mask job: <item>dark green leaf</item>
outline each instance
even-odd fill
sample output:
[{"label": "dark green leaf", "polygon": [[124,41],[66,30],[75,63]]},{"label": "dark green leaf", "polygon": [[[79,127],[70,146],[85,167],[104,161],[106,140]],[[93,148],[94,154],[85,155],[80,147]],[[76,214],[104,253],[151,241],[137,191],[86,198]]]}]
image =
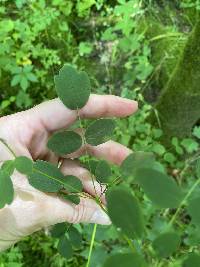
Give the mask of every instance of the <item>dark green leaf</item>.
[{"label": "dark green leaf", "polygon": [[143,217],[142,216],[138,201],[137,200],[128,189],[117,187],[116,188],[112,188],[107,192],[106,197],[107,203],[108,213],[111,219],[111,220],[115,226],[121,228],[121,229],[128,237],[132,238],[137,237],[137,238],[142,236],[144,229]]},{"label": "dark green leaf", "polygon": [[51,230],[51,236],[55,238],[59,238],[65,234],[68,230],[69,225],[68,227],[67,223],[59,223],[55,225],[54,225],[52,229]]},{"label": "dark green leaf", "polygon": [[188,257],[183,263],[182,267],[199,267],[200,265],[200,255],[195,253],[190,253],[190,255]]},{"label": "dark green leaf", "polygon": [[28,175],[28,174],[32,173],[33,165],[33,164],[32,160],[24,156],[19,156],[21,157],[17,157],[15,160],[15,167],[20,173]]},{"label": "dark green leaf", "polygon": [[108,258],[103,266],[104,267],[145,267],[146,265],[144,261],[141,256],[135,253],[126,253],[122,254],[119,254],[113,255],[109,258]]},{"label": "dark green leaf", "polygon": [[108,181],[111,175],[112,174],[111,169],[109,165],[106,161],[102,160],[101,162],[100,160],[96,167],[95,173],[96,179],[102,183],[108,183]]},{"label": "dark green leaf", "polygon": [[154,162],[155,160],[153,153],[147,152],[138,151],[138,152],[131,153],[122,163],[120,168],[122,172],[123,175],[128,176],[132,176],[134,177],[137,170],[141,168],[150,168]]},{"label": "dark green leaf", "polygon": [[8,174],[10,176],[12,175],[15,169],[15,167],[14,160],[7,160],[6,162],[5,160],[1,167],[1,171],[2,170]]},{"label": "dark green leaf", "polygon": [[198,159],[196,163],[196,174],[199,179],[200,177],[200,159]]},{"label": "dark green leaf", "polygon": [[136,180],[140,185],[142,188],[144,192],[151,201],[159,207],[164,208],[174,208],[178,207],[183,198],[183,195],[181,190],[173,179],[165,174],[152,169],[138,169],[135,175],[136,179]]},{"label": "dark green leaf", "polygon": [[80,248],[82,243],[82,237],[78,230],[74,227],[72,225],[69,229],[68,233],[70,242],[71,242],[73,247],[78,248]]},{"label": "dark green leaf", "polygon": [[13,200],[14,196],[14,192],[12,180],[11,179],[7,172],[0,170],[0,209],[4,207],[7,204],[11,204]]},{"label": "dark green leaf", "polygon": [[95,171],[98,164],[98,161],[96,160],[88,160],[88,161],[83,163],[83,166],[87,169],[94,175],[95,175]]},{"label": "dark green leaf", "polygon": [[61,132],[55,133],[49,140],[47,144],[48,148],[54,152],[58,155],[62,156],[63,155],[72,153],[78,150],[82,145],[82,139],[80,135],[72,131],[63,131]]},{"label": "dark green leaf", "polygon": [[85,135],[86,141],[87,143],[95,146],[105,142],[111,137],[115,128],[115,123],[113,120],[109,119],[99,119],[90,124],[86,130]]},{"label": "dark green leaf", "polygon": [[59,196],[63,199],[67,201],[69,201],[76,205],[78,205],[80,202],[80,197],[76,195],[70,195],[62,193],[59,193]]},{"label": "dark green leaf", "polygon": [[61,237],[58,244],[58,251],[61,255],[62,256],[67,259],[71,259],[73,255],[73,252],[71,244],[66,235],[65,235]]},{"label": "dark green leaf", "polygon": [[39,160],[33,164],[33,171],[29,176],[29,183],[34,187],[39,190],[46,192],[57,192],[62,188],[64,187],[63,182],[66,178],[64,176],[56,166],[48,162]]},{"label": "dark green leaf", "polygon": [[82,191],[83,190],[83,186],[81,181],[76,177],[71,175],[67,175],[69,176],[65,176],[64,185],[64,187],[68,192],[73,193],[77,193]]},{"label": "dark green leaf", "polygon": [[181,240],[180,235],[174,232],[168,232],[160,235],[153,241],[153,247],[157,253],[158,256],[162,258],[171,256],[178,248],[180,244]]},{"label": "dark green leaf", "polygon": [[192,221],[196,226],[200,227],[200,214],[199,210],[200,204],[200,197],[196,197],[198,198],[195,198],[191,200],[190,201],[187,209],[190,216],[191,216],[192,220]]},{"label": "dark green leaf", "polygon": [[86,72],[80,72],[80,73],[74,68],[72,66],[64,65],[60,70],[58,75],[54,77],[56,89],[58,96],[67,108],[74,110],[82,108],[87,102],[89,98],[91,88],[90,81]]}]

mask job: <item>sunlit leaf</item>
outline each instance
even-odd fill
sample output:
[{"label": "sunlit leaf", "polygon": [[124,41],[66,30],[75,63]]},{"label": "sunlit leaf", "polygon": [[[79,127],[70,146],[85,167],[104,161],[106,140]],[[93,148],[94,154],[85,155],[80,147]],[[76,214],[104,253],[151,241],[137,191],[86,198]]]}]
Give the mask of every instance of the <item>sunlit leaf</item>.
[{"label": "sunlit leaf", "polygon": [[112,188],[107,192],[106,197],[107,203],[108,213],[111,219],[111,220],[115,226],[121,228],[121,229],[128,237],[133,238],[137,238],[142,236],[144,229],[143,217],[142,216],[138,201],[137,200],[128,189],[119,187],[114,187],[116,188]]},{"label": "sunlit leaf", "polygon": [[90,124],[86,130],[85,134],[85,138],[87,143],[95,146],[105,142],[111,137],[115,128],[115,124],[114,120],[108,119],[99,119]]},{"label": "sunlit leaf", "polygon": [[54,225],[52,229],[51,230],[51,236],[55,238],[59,238],[67,232],[69,227],[67,224],[68,223],[59,223],[55,225]]},{"label": "sunlit leaf", "polygon": [[1,170],[0,171],[0,209],[4,207],[7,204],[11,204],[13,200],[14,196],[14,192],[13,185],[12,181],[9,175],[5,171]]},{"label": "sunlit leaf", "polygon": [[112,174],[111,169],[108,163],[107,162],[102,160],[101,162],[100,160],[96,167],[95,173],[96,179],[102,183],[107,183],[111,175]]},{"label": "sunlit leaf", "polygon": [[190,216],[191,216],[192,220],[192,221],[196,226],[200,227],[200,214],[199,210],[200,204],[200,197],[197,197],[191,200],[190,201],[187,209]]},{"label": "sunlit leaf", "polygon": [[79,72],[74,68],[73,67],[68,65],[64,65],[60,70],[58,76],[57,74],[54,78],[56,89],[58,96],[64,104],[64,105],[70,109],[74,110],[82,108],[87,102],[89,98],[91,86],[90,81],[86,72]]},{"label": "sunlit leaf", "polygon": [[58,251],[61,255],[62,256],[67,259],[71,259],[73,255],[73,252],[71,243],[67,237],[66,235],[65,235],[61,237],[58,244]]},{"label": "sunlit leaf", "polygon": [[183,195],[181,190],[174,180],[170,177],[163,173],[155,170],[153,169],[143,168],[145,169],[138,169],[135,175],[136,176],[136,180],[142,188],[144,192],[151,201],[159,207],[162,208],[174,208],[178,207],[181,201],[182,201]]},{"label": "sunlit leaf", "polygon": [[108,258],[103,266],[104,267],[146,267],[146,265],[142,257],[139,255],[135,253],[125,253],[123,254],[119,254],[113,255]]},{"label": "sunlit leaf", "polygon": [[174,232],[169,232],[159,235],[153,242],[153,247],[155,250],[157,254],[160,258],[168,257],[172,255],[178,248],[180,244],[181,240],[179,234],[178,234]]},{"label": "sunlit leaf", "polygon": [[82,143],[82,139],[80,135],[75,132],[71,131],[64,131],[56,133],[55,134],[51,136],[47,144],[48,148],[54,152],[58,155],[62,156],[63,155],[72,153],[76,151],[81,147]]},{"label": "sunlit leaf", "polygon": [[27,175],[31,173],[33,168],[33,164],[32,160],[24,156],[19,156],[21,157],[17,157],[15,160],[15,167],[17,170],[18,171],[23,174],[26,174]]},{"label": "sunlit leaf", "polygon": [[182,267],[199,267],[200,265],[200,255],[195,253],[190,253],[186,260],[184,261]]}]

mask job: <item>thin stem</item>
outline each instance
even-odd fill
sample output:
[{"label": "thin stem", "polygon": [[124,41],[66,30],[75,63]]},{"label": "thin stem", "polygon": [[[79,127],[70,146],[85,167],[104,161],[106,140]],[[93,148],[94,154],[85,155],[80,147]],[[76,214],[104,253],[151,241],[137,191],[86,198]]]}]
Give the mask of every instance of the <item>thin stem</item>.
[{"label": "thin stem", "polygon": [[0,142],[7,148],[14,157],[15,159],[17,157],[15,153],[12,149],[6,142],[4,139],[0,138]]},{"label": "thin stem", "polygon": [[97,224],[94,224],[93,233],[92,234],[90,246],[88,257],[88,260],[86,266],[87,267],[91,266],[90,265],[91,260],[92,252],[94,246],[95,236],[96,236]]},{"label": "thin stem", "polygon": [[134,246],[131,240],[125,235],[124,234],[124,238],[128,244],[133,253],[137,252],[136,251]]},{"label": "thin stem", "polygon": [[195,189],[200,183],[200,177],[194,184],[183,199],[175,213],[171,219],[168,225],[169,228],[174,222],[178,215],[181,210],[182,207],[186,202],[192,193]]}]

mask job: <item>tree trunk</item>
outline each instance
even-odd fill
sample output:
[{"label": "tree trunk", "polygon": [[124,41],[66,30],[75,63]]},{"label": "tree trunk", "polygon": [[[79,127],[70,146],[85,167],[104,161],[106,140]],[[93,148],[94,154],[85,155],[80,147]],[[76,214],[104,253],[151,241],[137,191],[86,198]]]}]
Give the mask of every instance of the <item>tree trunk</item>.
[{"label": "tree trunk", "polygon": [[198,19],[197,23],[188,40],[184,49],[183,53],[180,58],[175,69],[166,86],[161,94],[157,103],[155,107],[157,109],[162,128],[163,128],[164,134],[167,138],[174,136],[182,137],[190,135],[191,131],[193,127],[200,117],[200,19]]}]

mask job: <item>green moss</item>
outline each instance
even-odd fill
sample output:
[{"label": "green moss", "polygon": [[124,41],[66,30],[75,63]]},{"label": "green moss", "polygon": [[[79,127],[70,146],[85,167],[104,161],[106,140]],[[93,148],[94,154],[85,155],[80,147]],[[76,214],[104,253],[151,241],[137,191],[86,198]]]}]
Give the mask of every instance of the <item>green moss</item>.
[{"label": "green moss", "polygon": [[200,117],[200,44],[200,18],[196,25],[187,42],[183,52],[177,65],[173,73],[161,95],[156,107],[163,129],[165,133],[168,137],[174,136],[178,136],[182,137],[190,134],[192,128],[197,121]]}]

